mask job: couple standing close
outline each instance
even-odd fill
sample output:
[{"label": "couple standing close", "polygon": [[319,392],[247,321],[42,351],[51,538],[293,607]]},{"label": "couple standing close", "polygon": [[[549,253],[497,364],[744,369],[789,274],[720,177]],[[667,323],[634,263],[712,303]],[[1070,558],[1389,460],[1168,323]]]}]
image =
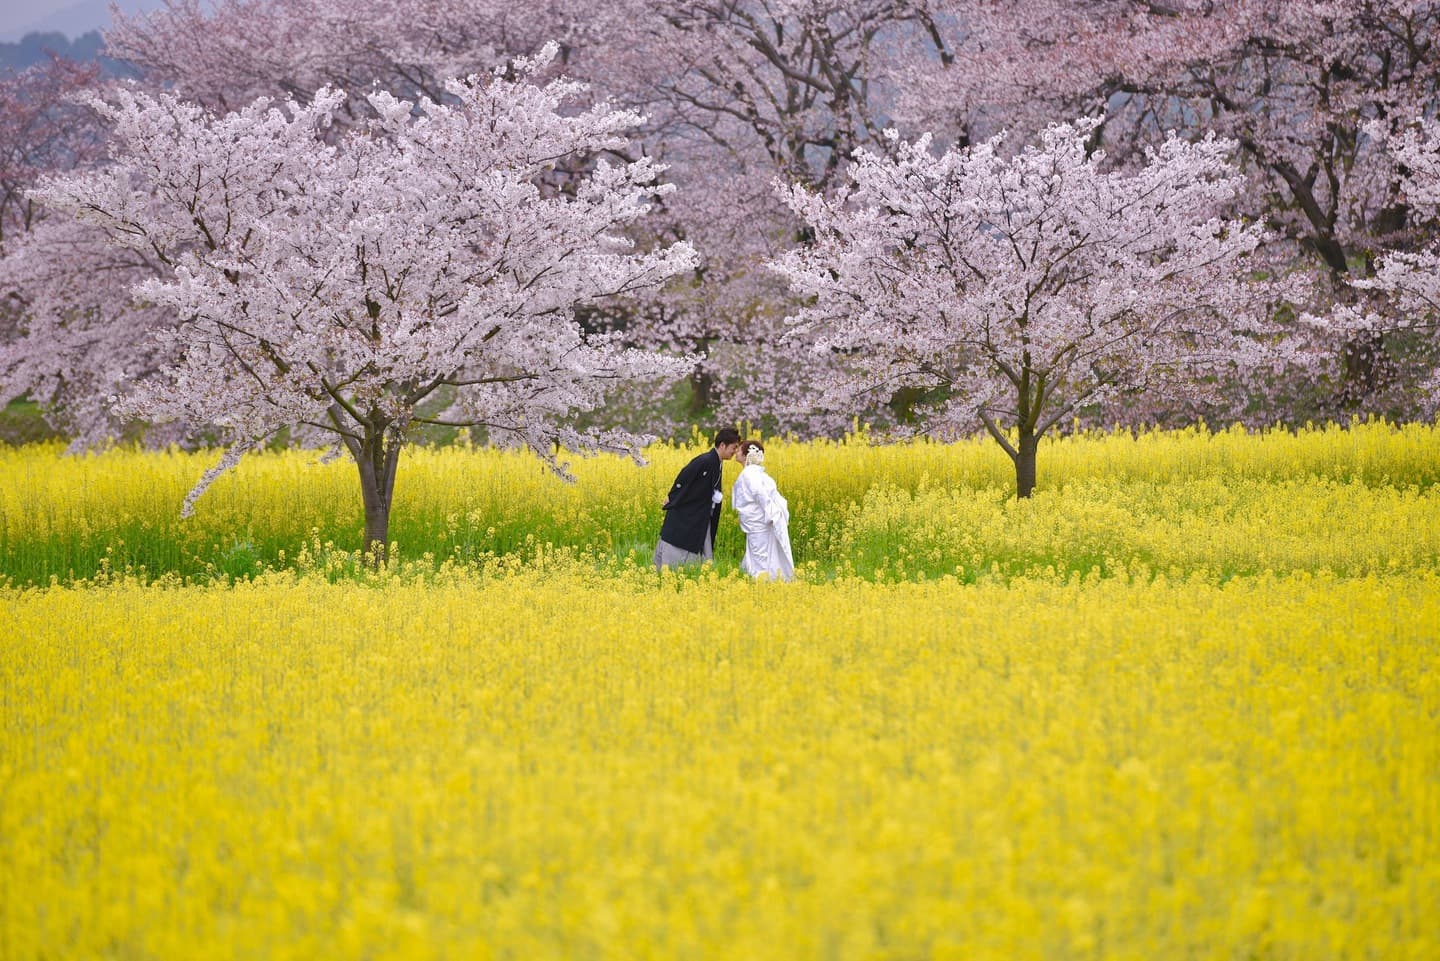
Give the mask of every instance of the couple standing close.
[{"label": "couple standing close", "polygon": [[746,538],[746,549],[740,568],[753,577],[764,574],[775,579],[792,580],[794,567],[788,532],[789,513],[787,502],[764,469],[764,447],[758,440],[742,440],[735,428],[722,428],[715,436],[713,449],[694,458],[680,471],[664,502],[665,516],[654,558],[656,568],[708,561],[713,557],[713,547],[724,497],[721,491],[722,462],[733,457],[744,466],[732,489],[732,503]]}]

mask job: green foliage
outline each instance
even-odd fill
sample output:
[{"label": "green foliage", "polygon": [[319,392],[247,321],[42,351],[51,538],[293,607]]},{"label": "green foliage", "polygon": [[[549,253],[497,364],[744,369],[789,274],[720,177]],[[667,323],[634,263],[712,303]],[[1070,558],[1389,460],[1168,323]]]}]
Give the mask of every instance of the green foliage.
[{"label": "green foliage", "polygon": [[16,445],[50,440],[57,437],[56,432],[44,421],[38,404],[30,400],[15,400],[0,410],[0,444]]}]

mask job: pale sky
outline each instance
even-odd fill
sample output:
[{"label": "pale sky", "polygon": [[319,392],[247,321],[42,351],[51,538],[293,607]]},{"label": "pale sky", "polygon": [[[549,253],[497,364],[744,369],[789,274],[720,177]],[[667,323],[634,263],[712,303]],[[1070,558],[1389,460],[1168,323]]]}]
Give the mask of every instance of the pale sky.
[{"label": "pale sky", "polygon": [[[36,30],[62,32],[72,39],[90,30],[105,27],[110,21],[109,0],[0,0],[0,42],[14,42],[26,33]],[[117,0],[117,5],[128,13],[162,6],[162,0]]]}]

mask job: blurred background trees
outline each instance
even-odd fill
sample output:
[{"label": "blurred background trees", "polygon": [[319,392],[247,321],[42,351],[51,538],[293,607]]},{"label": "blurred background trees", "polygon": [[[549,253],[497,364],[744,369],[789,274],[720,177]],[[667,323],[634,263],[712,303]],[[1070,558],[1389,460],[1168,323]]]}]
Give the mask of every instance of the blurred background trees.
[{"label": "blurred background trees", "polygon": [[[1065,424],[1289,423],[1372,415],[1408,420],[1434,415],[1435,326],[1416,321],[1429,308],[1371,279],[1381,253],[1428,250],[1436,233],[1433,207],[1412,202],[1406,165],[1385,143],[1440,107],[1440,3],[1421,0],[883,0],[547,0],[522,6],[505,0],[167,0],[150,12],[119,17],[103,31],[103,54],[152,89],[163,89],[220,112],[242,108],[258,96],[302,97],[329,83],[349,93],[335,129],[368,118],[367,96],[378,88],[402,97],[441,96],[445,78],[496,69],[555,40],[561,50],[550,70],[588,83],[590,99],[642,111],[648,119],[620,161],[654,158],[677,187],[637,227],[640,245],[688,240],[703,257],[698,267],[659,290],[585,309],[577,319],[646,349],[699,358],[684,383],[622,390],[603,416],[663,435],[698,421],[745,421],[767,430],[831,436],[860,423],[925,426],[917,411],[952,399],[908,386],[839,406],[818,391],[847,360],[806,328],[785,322],[809,306],[768,264],[814,244],[813,229],[784,204],[781,186],[832,198],[845,184],[858,148],[878,154],[927,133],[935,155],[1007,132],[1005,149],[1020,151],[1051,123],[1091,119],[1086,151],[1103,153],[1106,170],[1139,170],[1165,137],[1227,139],[1244,183],[1223,214],[1265,229],[1265,241],[1246,266],[1259,306],[1279,331],[1265,334],[1269,363],[1239,372],[1196,371],[1207,391],[1148,391],[1077,408]],[[0,274],[4,303],[0,398],[28,397],[57,429],[88,442],[123,432],[109,400],[164,360],[135,329],[165,329],[163,310],[135,325],[116,318],[156,310],[129,293],[134,280],[164,269],[139,257],[107,263],[72,222],[62,229],[24,193],[48,173],[104,163],[104,130],[64,95],[69,89],[117,82],[112,73],[55,59],[6,76],[0,97],[31,106],[4,112],[7,127]],[[75,343],[63,361],[38,369],[36,339]],[[556,190],[571,189],[592,157],[549,173]]]}]

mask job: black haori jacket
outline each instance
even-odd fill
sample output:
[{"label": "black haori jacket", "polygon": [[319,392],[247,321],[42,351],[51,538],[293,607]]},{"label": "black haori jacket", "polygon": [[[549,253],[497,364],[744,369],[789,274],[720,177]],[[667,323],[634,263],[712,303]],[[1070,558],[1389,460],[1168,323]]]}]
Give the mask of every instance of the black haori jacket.
[{"label": "black haori jacket", "polygon": [[661,528],[660,539],[678,548],[697,554],[702,552],[707,531],[713,545],[721,508],[713,502],[713,492],[720,488],[722,464],[718,451],[713,449],[694,458],[679,472],[664,505],[665,515]]}]

